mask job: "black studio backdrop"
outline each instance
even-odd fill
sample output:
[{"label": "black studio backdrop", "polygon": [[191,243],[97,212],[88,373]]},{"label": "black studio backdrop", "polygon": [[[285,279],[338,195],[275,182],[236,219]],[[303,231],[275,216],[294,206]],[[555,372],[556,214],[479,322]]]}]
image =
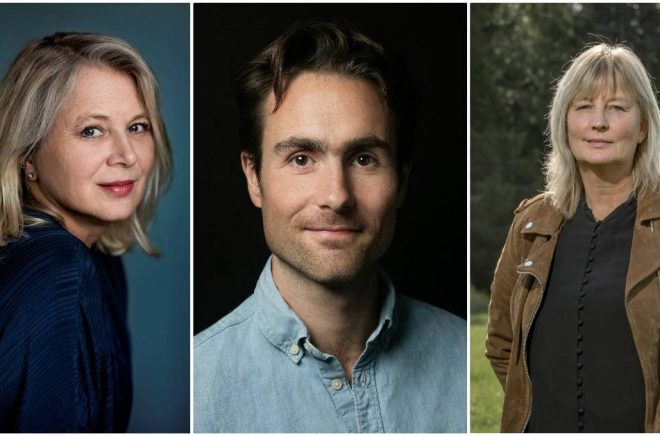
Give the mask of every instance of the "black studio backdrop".
[{"label": "black studio backdrop", "polygon": [[466,4],[194,4],[194,332],[198,333],[235,308],[252,293],[258,277],[270,253],[264,241],[260,211],[250,202],[239,159],[238,114],[233,89],[237,70],[293,23],[302,20],[322,20],[348,22],[383,45],[404,60],[416,87],[420,99],[413,167],[406,202],[399,212],[395,238],[380,264],[392,278],[398,292],[466,317],[467,235],[466,197],[467,163],[466,69],[467,9]]}]

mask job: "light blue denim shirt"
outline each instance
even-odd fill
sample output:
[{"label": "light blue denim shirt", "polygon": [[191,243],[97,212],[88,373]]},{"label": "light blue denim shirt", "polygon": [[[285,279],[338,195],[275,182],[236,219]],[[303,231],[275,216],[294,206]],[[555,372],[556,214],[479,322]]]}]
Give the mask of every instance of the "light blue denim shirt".
[{"label": "light blue denim shirt", "polygon": [[348,384],[338,359],[318,350],[310,341],[306,327],[284,301],[273,282],[270,259],[259,279],[254,293],[235,310],[194,338],[194,432],[466,432],[466,321],[443,310],[396,294],[389,278],[383,272],[381,280],[387,291],[378,325],[369,338],[364,351],[354,367],[352,385]]}]

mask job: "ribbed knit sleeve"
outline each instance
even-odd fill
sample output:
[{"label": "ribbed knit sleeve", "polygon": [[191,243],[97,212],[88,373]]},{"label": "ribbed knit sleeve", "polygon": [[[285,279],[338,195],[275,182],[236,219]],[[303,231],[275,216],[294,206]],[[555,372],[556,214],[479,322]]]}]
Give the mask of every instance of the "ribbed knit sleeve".
[{"label": "ribbed knit sleeve", "polygon": [[[83,432],[124,431],[127,424],[130,407],[130,367],[125,330],[125,289],[115,289],[111,272],[99,268],[100,264],[93,253],[77,239],[61,228],[52,227],[32,232],[29,237],[13,243],[0,252],[0,430],[15,432]],[[123,284],[123,272],[118,281]]]}]

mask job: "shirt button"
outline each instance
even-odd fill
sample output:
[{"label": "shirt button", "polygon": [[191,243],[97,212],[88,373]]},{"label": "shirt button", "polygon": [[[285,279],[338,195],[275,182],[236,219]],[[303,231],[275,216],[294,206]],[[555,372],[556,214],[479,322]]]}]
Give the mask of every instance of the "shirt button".
[{"label": "shirt button", "polygon": [[298,345],[296,344],[292,344],[289,350],[292,355],[297,355],[300,351],[300,349]]},{"label": "shirt button", "polygon": [[367,377],[366,373],[363,372],[360,376],[360,381],[362,385],[366,385],[367,381]]},{"label": "shirt button", "polygon": [[331,386],[334,390],[338,391],[342,389],[343,384],[341,380],[339,379],[333,379],[331,383]]},{"label": "shirt button", "polygon": [[529,229],[533,227],[533,222],[528,222],[525,226],[526,229]]},{"label": "shirt button", "polygon": [[533,265],[533,261],[529,260],[528,260],[524,262],[524,266],[527,267],[529,267]]}]

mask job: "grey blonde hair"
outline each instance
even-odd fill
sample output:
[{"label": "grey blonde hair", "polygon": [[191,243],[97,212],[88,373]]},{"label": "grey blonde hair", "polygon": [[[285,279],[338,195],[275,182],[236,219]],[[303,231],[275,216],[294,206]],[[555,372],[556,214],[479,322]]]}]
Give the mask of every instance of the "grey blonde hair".
[{"label": "grey blonde hair", "polygon": [[24,213],[24,206],[40,210],[59,220],[56,214],[40,205],[30,193],[25,183],[24,166],[27,159],[39,150],[49,133],[60,107],[73,90],[78,72],[84,66],[104,66],[131,76],[149,118],[155,145],[155,162],[147,178],[144,196],[136,211],[128,219],[109,224],[97,242],[98,249],[116,255],[125,252],[136,242],[150,255],[158,255],[149,240],[146,229],[154,214],[157,201],[170,180],[172,163],[170,147],[160,110],[160,99],[156,78],[145,60],[137,50],[121,39],[103,35],[83,33],[57,33],[27,45],[18,55],[0,85],[0,247],[21,236],[25,225],[37,224],[41,221]]},{"label": "grey blonde hair", "polygon": [[584,189],[575,160],[568,146],[566,119],[569,107],[575,99],[584,96],[594,96],[604,90],[613,90],[618,87],[631,95],[639,106],[642,122],[646,127],[646,139],[637,146],[632,169],[633,191],[637,196],[648,190],[657,190],[660,186],[660,114],[651,77],[639,59],[630,48],[619,44],[613,45],[601,43],[586,48],[572,62],[557,84],[549,117],[550,151],[545,162],[546,188],[552,203],[568,218],[572,217],[575,213]]}]

